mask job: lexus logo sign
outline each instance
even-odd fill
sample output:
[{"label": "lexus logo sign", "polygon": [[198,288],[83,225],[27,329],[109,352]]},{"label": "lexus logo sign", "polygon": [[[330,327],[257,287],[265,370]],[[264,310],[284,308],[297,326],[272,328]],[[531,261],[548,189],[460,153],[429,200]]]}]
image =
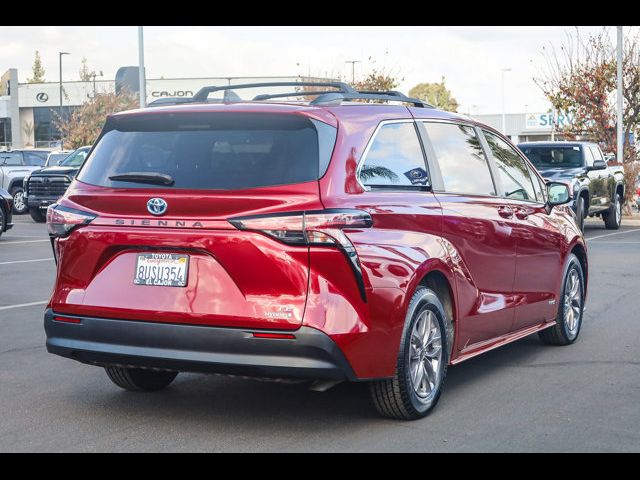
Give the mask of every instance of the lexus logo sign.
[{"label": "lexus logo sign", "polygon": [[41,92],[36,95],[36,99],[37,101],[42,103],[47,102],[49,98],[48,94],[44,92]]}]

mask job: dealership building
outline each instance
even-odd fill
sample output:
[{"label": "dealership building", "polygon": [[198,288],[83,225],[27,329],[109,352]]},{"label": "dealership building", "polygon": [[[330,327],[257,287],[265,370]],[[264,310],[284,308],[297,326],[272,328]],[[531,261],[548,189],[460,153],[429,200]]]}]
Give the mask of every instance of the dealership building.
[{"label": "dealership building", "polygon": [[[546,113],[513,113],[505,115],[505,128],[503,133],[507,136],[515,143],[530,141],[547,141],[552,139],[561,140],[562,136],[555,133],[566,126],[571,125],[572,119],[572,115],[557,114],[554,130],[553,114],[548,112]],[[484,115],[474,115],[473,118],[502,132],[502,114],[486,114]]]},{"label": "dealership building", "polygon": [[[79,81],[62,82],[63,96],[60,102],[60,82],[32,83],[18,83],[18,69],[9,69],[0,78],[0,149],[19,148],[30,146],[47,148],[58,144],[59,136],[54,121],[61,112],[64,117],[72,110],[81,105],[97,93],[116,92],[122,85],[137,93],[138,72],[136,67],[124,67],[119,69],[115,80]],[[146,79],[146,97],[147,103],[162,97],[190,97],[202,87],[212,85],[226,85],[234,83],[253,83],[273,81],[298,81],[299,77],[290,76],[286,77],[231,77]]]},{"label": "dealership building", "polygon": [[[54,120],[61,114],[65,117],[72,110],[81,105],[97,93],[115,92],[124,86],[137,94],[138,88],[138,67],[123,67],[118,70],[115,80],[80,81],[62,82],[63,92],[61,103],[59,82],[33,83],[18,83],[18,69],[9,69],[0,78],[0,149],[12,148],[17,149],[25,146],[50,147],[58,144],[59,136]],[[190,97],[201,88],[210,85],[227,85],[233,83],[254,83],[270,81],[298,81],[299,76],[283,77],[231,77],[146,79],[146,95],[147,103],[162,97]],[[516,113],[505,115],[505,134],[515,142],[538,140],[550,140],[552,136],[552,113]],[[497,114],[472,116],[477,120],[502,131],[502,114]],[[557,115],[557,129],[571,122],[571,116]],[[251,92],[247,92],[247,98],[251,98]]]}]

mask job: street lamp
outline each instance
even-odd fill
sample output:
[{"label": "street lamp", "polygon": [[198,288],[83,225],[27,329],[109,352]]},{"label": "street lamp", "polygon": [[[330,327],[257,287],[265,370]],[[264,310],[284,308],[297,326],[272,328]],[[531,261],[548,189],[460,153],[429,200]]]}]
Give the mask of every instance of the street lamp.
[{"label": "street lamp", "polygon": [[[62,121],[63,113],[63,96],[62,75],[62,56],[71,54],[68,52],[59,52],[59,111],[60,121]],[[63,141],[61,136],[60,142],[61,150],[63,147]]]},{"label": "street lamp", "polygon": [[93,94],[94,98],[96,95],[96,76],[103,77],[103,71],[101,71],[98,73],[97,73],[94,71],[92,71],[90,75],[91,75],[93,82]]},{"label": "street lamp", "polygon": [[348,60],[350,61],[345,61],[345,63],[351,63],[352,67],[352,84],[355,83],[355,64],[361,62],[358,60]]},{"label": "street lamp", "polygon": [[506,136],[506,124],[505,103],[505,83],[504,76],[505,72],[509,72],[512,70],[509,68],[502,68],[501,71],[501,85],[502,107],[502,133]]},{"label": "street lamp", "polygon": [[139,58],[139,98],[140,108],[144,108],[146,105],[146,80],[145,76],[144,53],[144,48],[143,27],[138,25],[138,36]]}]

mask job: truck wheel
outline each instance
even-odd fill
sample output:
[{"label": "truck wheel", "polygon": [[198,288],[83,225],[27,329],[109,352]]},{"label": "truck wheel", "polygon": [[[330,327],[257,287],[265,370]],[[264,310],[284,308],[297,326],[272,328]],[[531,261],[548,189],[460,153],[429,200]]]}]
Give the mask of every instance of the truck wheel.
[{"label": "truck wheel", "polygon": [[5,217],[3,209],[0,206],[0,237],[1,237],[4,231],[5,223]]},{"label": "truck wheel", "polygon": [[29,213],[31,217],[35,222],[40,223],[44,223],[46,220],[46,214],[43,214],[41,210],[38,208],[29,208]]},{"label": "truck wheel", "polygon": [[608,211],[602,215],[605,225],[606,229],[610,229],[615,230],[619,229],[621,224],[622,210],[622,200],[620,195],[616,194],[614,203],[610,207]]},{"label": "truck wheel", "polygon": [[13,209],[14,213],[19,214],[23,214],[27,212],[27,205],[25,201],[23,188],[18,186],[12,188],[10,193],[13,198]]},{"label": "truck wheel", "polygon": [[174,380],[179,372],[156,371],[136,368],[114,367],[104,367],[107,374],[112,382],[123,389],[131,391],[155,391],[160,390],[166,387]]},{"label": "truck wheel", "polygon": [[568,345],[575,342],[579,334],[582,323],[584,307],[584,275],[581,264],[575,255],[570,254],[565,271],[562,288],[556,320],[556,325],[539,332],[539,336],[542,342],[549,345]]},{"label": "truck wheel", "polygon": [[447,338],[445,326],[446,312],[434,291],[424,287],[419,287],[413,296],[409,305],[405,321],[405,327],[398,355],[396,370],[392,378],[370,383],[370,390],[376,410],[383,416],[398,419],[411,420],[424,417],[435,407],[440,396],[447,370],[448,356]]}]

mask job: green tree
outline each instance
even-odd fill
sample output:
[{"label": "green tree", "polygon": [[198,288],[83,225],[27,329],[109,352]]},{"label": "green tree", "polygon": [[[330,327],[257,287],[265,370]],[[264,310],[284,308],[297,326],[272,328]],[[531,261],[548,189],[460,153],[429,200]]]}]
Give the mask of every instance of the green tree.
[{"label": "green tree", "polygon": [[83,57],[81,61],[81,67],[79,71],[80,80],[86,82],[91,81],[93,73],[89,69],[87,65],[87,61],[86,57]]},{"label": "green tree", "polygon": [[35,55],[34,62],[32,68],[33,77],[27,79],[27,83],[41,83],[45,81],[45,71],[42,65],[41,59],[40,58],[39,51],[35,50]]},{"label": "green tree", "polygon": [[457,101],[452,95],[450,90],[445,87],[445,77],[443,76],[440,83],[420,83],[412,88],[409,92],[409,96],[422,100],[440,109],[453,112],[457,112],[459,105]]},{"label": "green tree", "polygon": [[[545,66],[534,80],[555,109],[573,115],[573,122],[558,131],[567,139],[586,139],[598,142],[606,153],[616,152],[617,141],[616,136],[617,123],[616,118],[616,56],[615,47],[606,30],[596,34],[590,34],[585,40],[577,28],[574,34],[567,34],[566,41],[557,48],[552,44],[549,49],[543,48],[542,54],[545,60]],[[635,161],[638,157],[637,147],[629,142],[630,133],[637,132],[640,125],[640,47],[638,43],[638,35],[626,37],[623,52],[623,128],[625,140],[623,158],[617,161],[624,163],[625,177],[625,201],[627,208],[635,190],[634,185],[639,170]]]},{"label": "green tree", "polygon": [[92,144],[97,138],[105,122],[108,115],[121,111],[137,108],[139,104],[138,97],[126,91],[118,94],[112,93],[98,93],[88,101],[73,111],[69,118],[56,118],[55,123],[66,147],[75,149],[81,146]]}]

